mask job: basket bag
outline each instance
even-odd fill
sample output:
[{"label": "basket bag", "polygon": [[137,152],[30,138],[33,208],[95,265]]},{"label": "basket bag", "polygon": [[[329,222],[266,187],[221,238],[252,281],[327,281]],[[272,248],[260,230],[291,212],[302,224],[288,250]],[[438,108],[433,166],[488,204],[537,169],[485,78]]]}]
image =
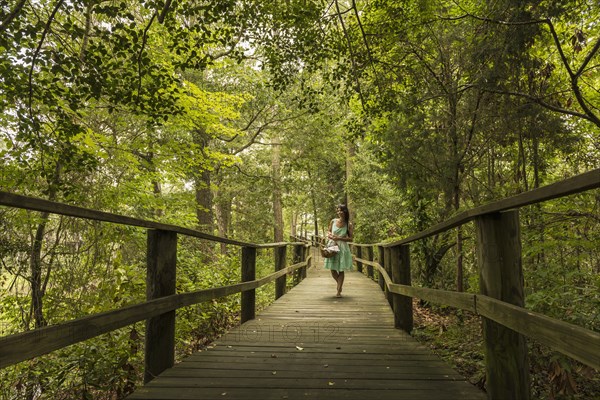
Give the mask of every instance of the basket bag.
[{"label": "basket bag", "polygon": [[330,258],[336,255],[340,250],[338,246],[335,241],[331,240],[330,239],[327,243],[320,248],[320,252],[323,258]]}]

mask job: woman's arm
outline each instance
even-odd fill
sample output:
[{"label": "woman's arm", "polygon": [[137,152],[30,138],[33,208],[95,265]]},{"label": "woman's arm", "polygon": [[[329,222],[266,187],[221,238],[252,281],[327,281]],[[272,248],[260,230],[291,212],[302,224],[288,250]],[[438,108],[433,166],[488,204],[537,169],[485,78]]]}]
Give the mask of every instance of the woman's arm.
[{"label": "woman's arm", "polygon": [[329,225],[327,237],[328,239],[332,239],[333,241],[333,237],[334,235],[332,233],[332,229],[334,220],[331,220]]}]

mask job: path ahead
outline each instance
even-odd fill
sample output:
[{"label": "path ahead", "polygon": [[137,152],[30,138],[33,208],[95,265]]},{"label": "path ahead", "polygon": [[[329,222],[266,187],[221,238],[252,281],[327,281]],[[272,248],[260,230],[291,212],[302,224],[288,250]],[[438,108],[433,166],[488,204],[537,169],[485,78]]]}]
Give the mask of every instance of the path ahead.
[{"label": "path ahead", "polygon": [[231,331],[216,342],[213,348],[192,355],[145,386],[138,389],[129,399],[322,399],[326,400],[345,399],[370,400],[429,399],[486,399],[485,395],[407,334],[393,327],[393,314],[383,294],[376,283],[357,272],[346,273],[343,299],[335,298],[335,283],[320,261],[308,274],[308,278],[262,312],[255,319]]}]

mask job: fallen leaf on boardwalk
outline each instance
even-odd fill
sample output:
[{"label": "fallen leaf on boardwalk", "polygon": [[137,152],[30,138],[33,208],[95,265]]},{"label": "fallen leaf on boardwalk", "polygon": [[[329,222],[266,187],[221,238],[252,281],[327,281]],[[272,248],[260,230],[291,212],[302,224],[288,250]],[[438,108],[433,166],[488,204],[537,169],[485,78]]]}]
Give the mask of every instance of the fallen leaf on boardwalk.
[{"label": "fallen leaf on boardwalk", "polygon": [[272,375],[276,375],[277,373],[278,372],[274,371],[273,370]]},{"label": "fallen leaf on boardwalk", "polygon": [[223,396],[224,396],[228,393],[224,392],[220,394],[222,395]]},{"label": "fallen leaf on boardwalk", "polygon": [[275,354],[271,354],[271,358],[277,358],[277,355]]},{"label": "fallen leaf on boardwalk", "polygon": [[335,385],[335,382],[330,382],[332,381],[328,382],[328,385],[331,386]]},{"label": "fallen leaf on boardwalk", "polygon": [[329,368],[327,367],[330,365],[326,364],[324,366],[325,368]]},{"label": "fallen leaf on boardwalk", "polygon": [[300,351],[301,351],[305,348],[299,347],[301,346],[296,346],[296,349]]}]

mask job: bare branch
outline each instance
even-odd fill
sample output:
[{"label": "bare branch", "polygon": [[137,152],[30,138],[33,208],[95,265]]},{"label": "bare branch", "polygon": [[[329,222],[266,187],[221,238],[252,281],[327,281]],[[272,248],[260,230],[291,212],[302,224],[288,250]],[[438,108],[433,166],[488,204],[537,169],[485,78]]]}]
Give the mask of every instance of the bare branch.
[{"label": "bare branch", "polygon": [[525,98],[541,106],[550,110],[564,114],[578,117],[589,121],[594,122],[590,116],[586,114],[577,112],[572,110],[565,109],[557,106],[552,105],[546,102],[542,99],[535,96],[524,93],[507,91],[490,89],[488,88],[483,88],[482,91],[498,94],[520,97]]},{"label": "bare branch", "polygon": [[359,79],[357,75],[358,71],[355,59],[355,56],[351,41],[345,26],[340,10],[338,0],[335,0],[335,4],[337,13],[339,18],[339,21],[348,45],[348,49],[350,53],[350,57],[352,65],[354,78],[357,92],[358,92],[363,110],[365,110],[365,106],[366,104],[362,92]]},{"label": "bare branch", "polygon": [[592,59],[598,52],[600,49],[600,38],[598,38],[598,39],[592,50],[586,57],[584,61],[576,73],[576,76],[581,76],[584,72],[587,66]]}]

